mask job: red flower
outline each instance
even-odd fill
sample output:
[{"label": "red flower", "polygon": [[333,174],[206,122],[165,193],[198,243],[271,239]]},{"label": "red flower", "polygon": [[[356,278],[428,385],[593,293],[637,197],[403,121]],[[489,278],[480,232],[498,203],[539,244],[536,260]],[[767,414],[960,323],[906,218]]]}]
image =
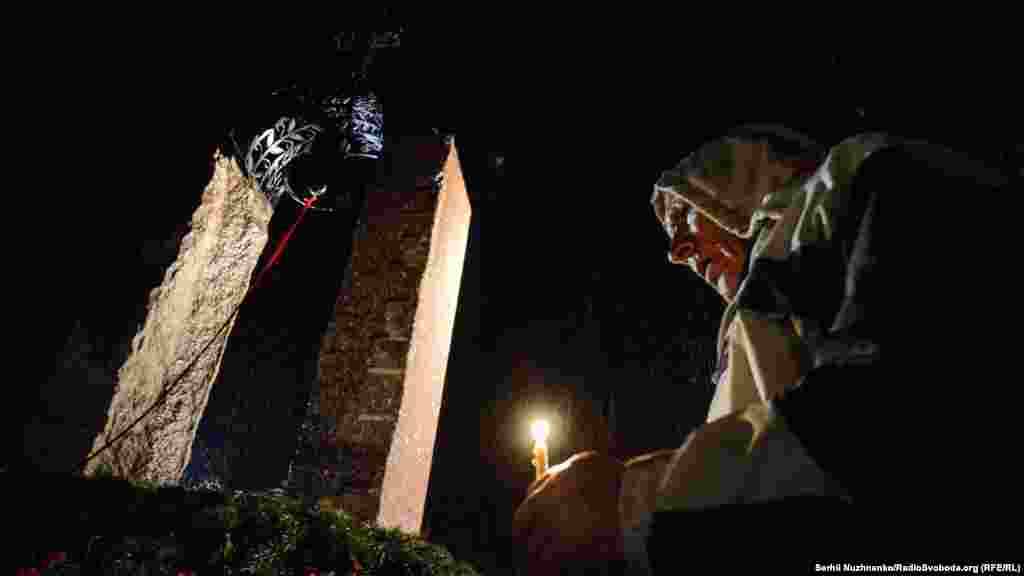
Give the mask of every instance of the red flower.
[{"label": "red flower", "polygon": [[322,465],[320,472],[323,479],[332,479],[336,477],[336,472],[330,467],[326,465]]},{"label": "red flower", "polygon": [[177,576],[196,576],[196,574],[194,570],[188,569],[181,569],[177,571]]},{"label": "red flower", "polygon": [[304,569],[304,576],[319,576],[319,572],[317,568],[313,567],[306,566]]},{"label": "red flower", "polygon": [[18,568],[16,572],[17,576],[39,576],[40,574],[39,570],[34,567],[29,568]]},{"label": "red flower", "polygon": [[67,560],[67,552],[49,552],[44,560],[42,560],[40,564],[40,568],[44,569],[49,567],[53,563],[63,562]]},{"label": "red flower", "polygon": [[327,448],[335,446],[336,442],[336,435],[332,433],[321,433],[321,447]]}]

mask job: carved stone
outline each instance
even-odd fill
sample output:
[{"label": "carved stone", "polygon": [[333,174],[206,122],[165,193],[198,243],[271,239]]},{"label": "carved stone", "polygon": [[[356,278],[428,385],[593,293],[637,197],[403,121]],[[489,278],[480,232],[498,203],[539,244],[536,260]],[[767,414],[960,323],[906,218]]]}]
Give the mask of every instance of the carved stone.
[{"label": "carved stone", "polygon": [[116,476],[165,483],[178,483],[190,458],[195,432],[206,405],[234,320],[231,316],[247,292],[256,263],[266,243],[272,208],[262,194],[244,177],[235,161],[216,153],[214,175],[203,193],[202,202],[192,217],[190,232],[184,237],[176,260],[166,271],[162,284],[150,293],[146,322],[134,338],[128,359],[119,370],[116,388],[108,409],[106,423],[94,441],[91,455],[120,433],[157,401],[161,394],[187,370],[162,402],[118,441],[88,462],[83,473],[91,475],[102,465],[110,466]]},{"label": "carved stone", "polygon": [[[337,423],[338,449],[351,472],[338,497],[347,511],[365,521],[420,531],[469,227],[470,206],[453,144],[434,137],[419,141],[410,138],[392,148],[391,163],[405,167],[369,194],[365,229],[356,236],[353,245],[350,288],[341,292],[336,309],[336,334],[323,338],[321,352],[321,401],[323,416]],[[440,190],[423,185],[438,182],[442,175]]]}]

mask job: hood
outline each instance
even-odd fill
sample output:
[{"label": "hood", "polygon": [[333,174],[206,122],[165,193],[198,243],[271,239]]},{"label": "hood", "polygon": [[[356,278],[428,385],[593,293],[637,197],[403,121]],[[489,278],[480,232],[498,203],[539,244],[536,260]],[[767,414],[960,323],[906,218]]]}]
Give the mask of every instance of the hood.
[{"label": "hood", "polygon": [[651,201],[659,221],[664,223],[669,212],[684,202],[692,206],[710,220],[735,235],[744,238],[750,238],[753,232],[753,217],[765,196],[799,176],[817,167],[826,153],[822,147],[806,136],[780,126],[751,125],[737,128],[721,139],[707,143],[670,170],[663,173],[655,185]]},{"label": "hood", "polygon": [[[803,246],[831,241],[838,215],[844,212],[847,191],[855,174],[865,159],[876,151],[892,142],[892,138],[882,133],[865,133],[848,138],[831,148],[820,163],[808,171],[802,171],[790,182],[764,195],[751,217],[750,228],[764,231],[753,240],[748,266],[756,266],[759,259],[783,260],[791,252]],[[722,352],[729,329],[748,288],[750,278],[746,277],[740,287],[738,297],[727,307],[720,322],[717,352]],[[757,226],[767,221],[775,223],[770,227]]]}]

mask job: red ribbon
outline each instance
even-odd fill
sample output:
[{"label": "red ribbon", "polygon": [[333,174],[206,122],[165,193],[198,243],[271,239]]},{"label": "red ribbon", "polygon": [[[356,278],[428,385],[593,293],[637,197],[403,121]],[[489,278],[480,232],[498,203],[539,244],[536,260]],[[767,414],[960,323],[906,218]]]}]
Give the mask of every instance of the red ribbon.
[{"label": "red ribbon", "polygon": [[269,270],[278,260],[290,238],[307,211],[317,200],[318,196],[311,196],[305,200],[297,218],[281,238],[278,242],[278,244],[267,263],[258,275],[254,283],[254,287],[258,288],[262,286],[263,278]]}]

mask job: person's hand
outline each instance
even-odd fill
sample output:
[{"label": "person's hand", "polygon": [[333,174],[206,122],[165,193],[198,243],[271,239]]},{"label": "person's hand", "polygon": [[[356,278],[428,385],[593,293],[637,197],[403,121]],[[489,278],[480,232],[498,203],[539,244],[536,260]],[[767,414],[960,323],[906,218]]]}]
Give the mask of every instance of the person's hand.
[{"label": "person's hand", "polygon": [[622,463],[610,457],[593,452],[585,452],[574,456],[562,463],[551,468],[530,486],[527,496],[514,515],[514,531],[517,541],[526,551],[525,571],[532,576],[560,574],[562,570],[574,567],[610,566],[621,565],[623,557],[623,543],[618,508],[619,495],[624,467]]}]

